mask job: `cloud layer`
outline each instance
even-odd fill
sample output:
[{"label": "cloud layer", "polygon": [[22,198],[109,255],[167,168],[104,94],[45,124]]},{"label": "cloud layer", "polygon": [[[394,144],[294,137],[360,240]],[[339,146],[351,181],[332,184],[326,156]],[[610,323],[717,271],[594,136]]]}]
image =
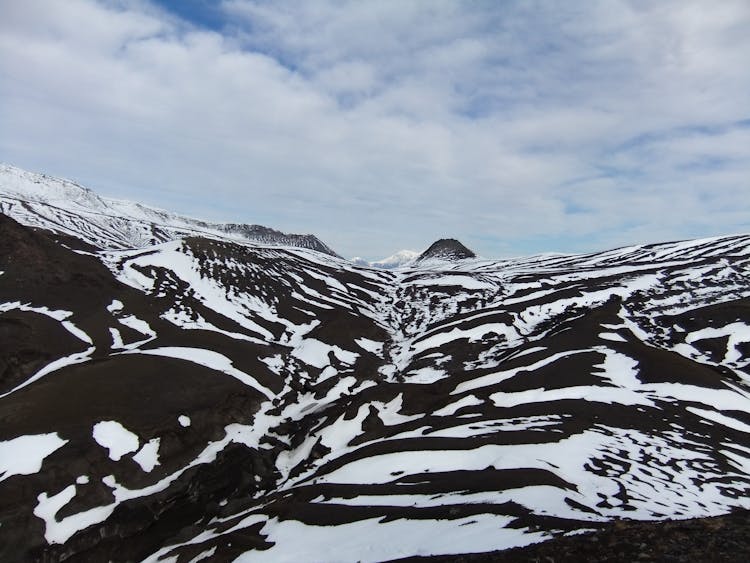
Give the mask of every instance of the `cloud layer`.
[{"label": "cloud layer", "polygon": [[98,191],[210,219],[255,222],[290,231],[316,233],[344,255],[385,256],[402,247],[425,248],[435,237],[452,236],[488,256],[548,251],[586,251],[626,244],[750,230],[750,42],[750,5],[743,0],[719,2],[531,2],[527,3],[396,1],[267,2],[252,0],[222,1],[210,28],[146,1],[30,0],[4,5],[0,33],[0,161],[77,179]]}]

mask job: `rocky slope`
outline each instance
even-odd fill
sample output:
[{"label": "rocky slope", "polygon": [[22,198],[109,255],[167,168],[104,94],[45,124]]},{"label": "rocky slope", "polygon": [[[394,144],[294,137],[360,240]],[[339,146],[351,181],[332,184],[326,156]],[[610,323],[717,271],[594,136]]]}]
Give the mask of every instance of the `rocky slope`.
[{"label": "rocky slope", "polygon": [[0,215],[0,559],[4,561],[195,561],[381,561],[420,557],[506,557],[515,548],[546,541],[577,542],[582,531],[606,530],[616,522],[644,522],[714,516],[750,507],[750,282],[750,236],[738,236],[625,248],[589,255],[532,257],[512,260],[442,259],[396,271],[376,270],[311,250],[196,235],[124,250],[117,241],[98,250],[71,237],[75,230],[36,230]]}]

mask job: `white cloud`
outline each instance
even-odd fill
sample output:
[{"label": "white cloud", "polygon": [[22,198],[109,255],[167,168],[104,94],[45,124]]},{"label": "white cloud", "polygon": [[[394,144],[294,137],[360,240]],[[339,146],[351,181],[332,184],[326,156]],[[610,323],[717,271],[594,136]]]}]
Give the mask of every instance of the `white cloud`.
[{"label": "white cloud", "polygon": [[0,160],[78,179],[101,191],[209,218],[263,223],[290,231],[315,232],[343,254],[376,258],[403,247],[423,247],[439,236],[456,236],[485,255],[543,250],[589,250],[617,244],[748,230],[750,167],[750,69],[750,7],[744,1],[639,3],[620,1],[522,4],[408,1],[358,2],[277,2],[226,0],[222,5],[228,23],[220,33],[184,22],[146,2],[30,0],[5,7],[0,27]]}]

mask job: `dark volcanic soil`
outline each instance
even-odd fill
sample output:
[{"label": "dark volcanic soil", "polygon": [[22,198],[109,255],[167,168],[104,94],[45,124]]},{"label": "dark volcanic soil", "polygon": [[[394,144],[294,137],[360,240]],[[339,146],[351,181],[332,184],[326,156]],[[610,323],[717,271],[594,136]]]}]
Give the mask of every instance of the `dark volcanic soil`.
[{"label": "dark volcanic soil", "polygon": [[712,562],[746,562],[750,557],[750,511],[739,511],[729,515],[710,518],[655,522],[644,522],[623,520],[609,523],[596,532],[557,539],[525,547],[491,553],[400,559],[399,563],[429,562],[434,563],[505,563],[518,562],[551,563],[592,561],[625,563],[636,562],[662,562],[685,563]]}]

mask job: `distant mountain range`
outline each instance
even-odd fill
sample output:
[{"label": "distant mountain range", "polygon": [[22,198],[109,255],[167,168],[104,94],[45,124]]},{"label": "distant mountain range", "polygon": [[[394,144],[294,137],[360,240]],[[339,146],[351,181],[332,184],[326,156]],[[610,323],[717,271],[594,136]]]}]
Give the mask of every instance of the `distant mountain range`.
[{"label": "distant mountain range", "polygon": [[[501,260],[481,259],[455,239],[442,239],[420,254],[402,254],[378,268],[342,259],[313,236],[284,235],[272,229],[204,223],[138,205],[101,198],[72,183],[3,166],[0,177],[0,561],[336,561],[457,560],[500,560],[513,548],[547,541],[575,553],[570,543],[622,520],[653,521],[715,516],[750,507],[750,235],[626,247],[584,255],[547,255]],[[587,543],[587,558],[605,560],[598,551]],[[647,552],[640,544],[620,558]]]}]

